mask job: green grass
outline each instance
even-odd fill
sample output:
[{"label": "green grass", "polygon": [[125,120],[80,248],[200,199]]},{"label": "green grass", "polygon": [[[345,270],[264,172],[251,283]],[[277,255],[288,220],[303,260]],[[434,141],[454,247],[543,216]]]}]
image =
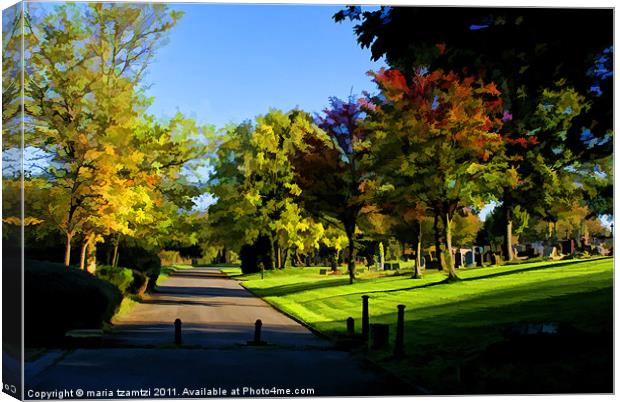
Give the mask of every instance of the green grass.
[{"label": "green grass", "polygon": [[[246,287],[276,306],[322,332],[334,336],[345,332],[345,318],[353,316],[358,333],[361,325],[361,295],[370,295],[370,322],[390,324],[390,335],[394,338],[397,304],[406,304],[405,341],[407,359],[397,361],[390,358],[390,351],[370,353],[369,357],[385,367],[410,381],[420,384],[436,392],[486,392],[493,389],[489,383],[498,384],[505,380],[498,373],[512,376],[512,384],[530,381],[530,377],[515,379],[514,367],[480,374],[489,379],[486,383],[464,384],[459,371],[484,355],[488,347],[504,340],[500,332],[504,326],[521,321],[549,321],[569,323],[579,329],[593,334],[612,330],[613,306],[613,258],[602,258],[593,260],[580,260],[527,263],[517,265],[458,270],[461,281],[446,283],[444,274],[436,271],[426,273],[423,279],[410,279],[411,275],[370,271],[362,274],[354,285],[348,285],[347,275],[319,275],[319,268],[295,268],[266,273],[263,281],[258,274],[240,276]],[[571,361],[561,363],[556,358],[557,367],[547,367],[548,361],[536,369],[526,366],[523,370],[549,374],[546,388],[537,388],[535,384],[526,390],[561,390],[574,384],[566,384],[562,381],[553,382],[554,376],[571,379],[587,368]],[[563,372],[564,366],[572,364],[574,372]],[[600,365],[587,370],[598,370]]]},{"label": "green grass", "polygon": [[235,266],[233,267],[224,267],[220,268],[220,271],[226,274],[231,277],[234,277],[239,276],[243,274],[241,269],[239,266]]},{"label": "green grass", "polygon": [[159,285],[164,281],[170,277],[171,273],[181,269],[186,269],[193,268],[193,266],[192,265],[182,264],[174,264],[176,265],[168,266],[162,266],[160,270],[160,273],[157,279],[156,284],[157,285]]}]

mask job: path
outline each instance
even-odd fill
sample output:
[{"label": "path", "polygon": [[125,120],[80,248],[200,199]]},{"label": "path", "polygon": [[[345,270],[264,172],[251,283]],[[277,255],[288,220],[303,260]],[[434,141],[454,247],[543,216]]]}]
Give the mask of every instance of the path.
[{"label": "path", "polygon": [[[389,378],[355,359],[347,352],[334,350],[330,342],[320,338],[298,323],[279,312],[246,290],[236,281],[227,278],[215,268],[194,268],[177,272],[124,318],[115,322],[115,330],[105,339],[106,349],[79,349],[65,353],[55,352],[26,367],[27,389],[39,390],[68,389],[101,390],[173,387],[178,398],[185,388],[194,389],[215,387],[230,390],[237,388],[312,388],[315,395],[378,395],[411,393],[399,388]],[[259,317],[263,323],[263,339],[270,344],[264,347],[247,346],[246,342],[253,337],[254,323]],[[179,317],[183,323],[183,348],[173,347],[173,321]]]}]

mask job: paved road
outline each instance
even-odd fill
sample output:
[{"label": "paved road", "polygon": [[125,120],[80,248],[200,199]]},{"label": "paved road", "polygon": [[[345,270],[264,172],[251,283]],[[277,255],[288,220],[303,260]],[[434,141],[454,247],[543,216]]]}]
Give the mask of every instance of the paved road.
[{"label": "paved road", "polygon": [[150,345],[160,345],[173,342],[173,322],[178,318],[183,322],[183,344],[207,347],[223,347],[244,344],[253,338],[255,321],[259,319],[263,322],[262,333],[264,341],[281,346],[325,348],[331,347],[330,343],[317,337],[300,324],[280,313],[242,287],[239,282],[228,278],[215,268],[196,268],[181,270],[175,274],[142,304],[138,306],[126,317],[115,322],[115,330],[108,339],[119,344],[143,346]]},{"label": "paved road", "polygon": [[[103,349],[79,349],[71,351],[53,351],[26,367],[26,398],[29,390],[52,390],[61,388],[91,390],[104,390],[173,387],[178,398],[185,389],[220,388],[228,390],[248,388],[312,388],[315,395],[379,395],[412,393],[389,378],[342,351],[334,350],[329,342],[316,336],[300,324],[280,313],[214,268],[195,268],[178,272],[160,286],[157,293],[149,297],[124,318],[115,322],[115,330],[105,339],[107,347]],[[262,347],[249,346],[245,343],[253,337],[254,323],[259,317],[263,323],[263,338],[270,345]],[[183,323],[183,348],[173,347],[173,321],[179,317]]]}]

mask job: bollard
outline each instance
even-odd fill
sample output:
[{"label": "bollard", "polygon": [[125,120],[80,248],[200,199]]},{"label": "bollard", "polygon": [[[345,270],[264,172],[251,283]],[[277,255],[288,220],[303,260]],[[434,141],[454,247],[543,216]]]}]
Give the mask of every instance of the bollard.
[{"label": "bollard", "polygon": [[362,337],[365,342],[368,342],[369,338],[369,317],[368,302],[369,296],[367,295],[363,295],[365,296],[362,296],[363,303],[362,310]]},{"label": "bollard", "polygon": [[348,317],[346,321],[347,328],[347,332],[348,336],[352,337],[354,334],[354,320],[352,317]]},{"label": "bollard", "polygon": [[262,321],[259,319],[257,319],[255,323],[254,343],[257,345],[261,344],[261,335]]},{"label": "bollard", "polygon": [[174,323],[175,329],[175,344],[177,345],[181,345],[182,341],[182,321],[178,318],[177,318]]},{"label": "bollard", "polygon": [[404,356],[404,315],[405,305],[401,304],[397,306],[398,310],[397,321],[396,333],[394,355],[395,357],[399,358]]}]

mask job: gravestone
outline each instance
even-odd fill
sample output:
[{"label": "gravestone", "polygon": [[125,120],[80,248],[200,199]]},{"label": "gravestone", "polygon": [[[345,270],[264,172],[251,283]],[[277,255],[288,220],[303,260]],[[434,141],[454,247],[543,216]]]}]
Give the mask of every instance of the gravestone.
[{"label": "gravestone", "polygon": [[390,263],[384,263],[384,270],[391,270],[392,268],[392,264]]},{"label": "gravestone", "polygon": [[461,252],[457,252],[455,255],[455,261],[454,259],[455,268],[459,268],[463,266],[464,259],[462,254]]},{"label": "gravestone", "polygon": [[476,252],[478,253],[475,253],[475,258],[477,268],[478,267],[483,267],[483,256],[480,252]]},{"label": "gravestone", "polygon": [[470,250],[465,254],[465,266],[470,267],[474,265],[475,263],[474,256],[474,252]]},{"label": "gravestone", "polygon": [[561,242],[562,249],[562,253],[565,254],[574,255],[575,253],[575,241],[572,239],[568,239],[570,240],[565,240]]},{"label": "gravestone", "polygon": [[395,263],[393,264],[392,265],[392,269],[396,270],[400,270],[400,265],[399,263]]},{"label": "gravestone", "polygon": [[483,256],[483,260],[484,264],[492,264],[492,254],[490,251],[486,251]]},{"label": "gravestone", "polygon": [[320,269],[320,275],[327,275],[327,269]]}]

